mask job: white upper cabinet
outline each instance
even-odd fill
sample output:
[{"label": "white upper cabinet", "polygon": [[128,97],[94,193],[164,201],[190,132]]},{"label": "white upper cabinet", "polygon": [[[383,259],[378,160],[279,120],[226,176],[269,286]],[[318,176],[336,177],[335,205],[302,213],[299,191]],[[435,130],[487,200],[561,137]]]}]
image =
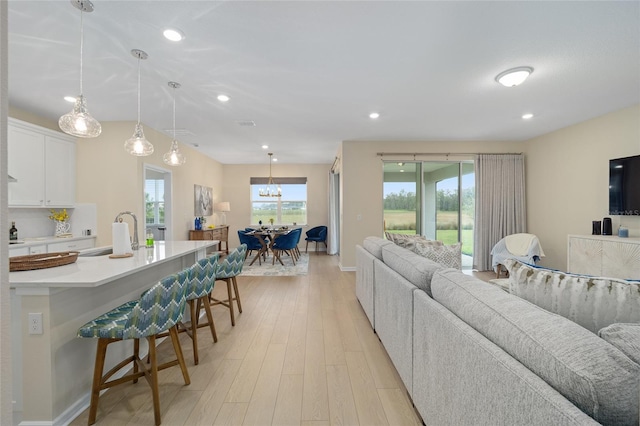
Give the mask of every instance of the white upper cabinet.
[{"label": "white upper cabinet", "polygon": [[8,184],[8,203],[10,207],[73,207],[75,203],[76,175],[76,154],[75,139],[64,134],[10,118],[8,124],[8,173],[18,181]]}]

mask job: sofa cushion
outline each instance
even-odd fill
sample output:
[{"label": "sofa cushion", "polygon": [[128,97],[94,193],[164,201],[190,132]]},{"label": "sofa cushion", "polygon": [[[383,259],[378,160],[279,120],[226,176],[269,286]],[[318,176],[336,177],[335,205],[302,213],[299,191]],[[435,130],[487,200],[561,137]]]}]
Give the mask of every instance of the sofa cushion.
[{"label": "sofa cushion", "polygon": [[638,364],[640,364],[640,323],[618,323],[607,326],[598,332],[598,335],[605,340],[619,349],[633,361]]},{"label": "sofa cushion", "polygon": [[417,254],[394,244],[390,244],[382,247],[382,257],[384,263],[414,285],[426,292],[431,297],[431,280],[434,272],[443,268],[441,265]]},{"label": "sofa cushion", "polygon": [[378,259],[382,260],[382,246],[393,244],[391,241],[388,241],[379,237],[369,236],[364,239],[363,243],[363,247],[370,253]]},{"label": "sofa cushion", "polygon": [[426,244],[422,242],[416,242],[413,251],[420,255],[440,264],[445,267],[450,268],[461,269],[461,248],[462,244],[458,243],[453,245],[438,245]]},{"label": "sofa cushion", "polygon": [[563,316],[596,333],[602,328],[615,323],[640,323],[640,282],[611,278],[572,274],[526,264],[514,259],[507,259],[504,263],[509,271],[509,288],[511,293],[529,301],[549,311]]},{"label": "sofa cushion", "polygon": [[639,417],[640,367],[613,346],[586,329],[567,319],[547,311],[525,300],[507,293],[494,286],[452,269],[446,269],[435,273],[432,283],[433,298],[543,379],[583,411],[602,424],[614,425],[637,425]]},{"label": "sofa cushion", "polygon": [[401,247],[406,248],[410,250],[414,250],[414,247],[418,242],[436,245],[444,245],[441,241],[427,239],[427,238],[421,235],[415,234],[402,234],[392,233],[385,230],[385,235],[388,240],[393,242]]}]

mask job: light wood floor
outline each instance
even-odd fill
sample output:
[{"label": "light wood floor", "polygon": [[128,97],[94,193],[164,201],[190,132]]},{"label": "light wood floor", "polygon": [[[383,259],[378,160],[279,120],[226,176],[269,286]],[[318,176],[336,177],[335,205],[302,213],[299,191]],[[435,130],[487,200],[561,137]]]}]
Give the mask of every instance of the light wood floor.
[{"label": "light wood floor", "polygon": [[[200,364],[194,366],[190,338],[181,332],[181,340],[192,383],[185,387],[178,366],[160,372],[160,396],[163,425],[334,425],[420,425],[421,421],[412,406],[403,384],[382,345],[373,331],[355,295],[355,272],[340,272],[337,257],[311,253],[308,276],[290,277],[238,277],[238,283],[244,312],[236,317],[236,326],[231,328],[228,310],[220,305],[213,308],[219,340],[214,344],[208,329],[199,329]],[[136,384],[123,384],[108,391],[100,398],[97,425],[152,425],[154,421],[150,389],[143,378]],[[223,282],[217,282],[213,295],[223,299],[227,290]],[[88,414],[86,410],[71,425],[86,425]],[[168,341],[160,345],[160,353],[172,354]]]}]

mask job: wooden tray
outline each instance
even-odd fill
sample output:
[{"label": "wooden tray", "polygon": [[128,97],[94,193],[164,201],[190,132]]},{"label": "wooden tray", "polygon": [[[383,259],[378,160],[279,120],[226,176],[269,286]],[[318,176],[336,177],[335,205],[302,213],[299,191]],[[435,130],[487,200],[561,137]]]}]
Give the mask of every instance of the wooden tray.
[{"label": "wooden tray", "polygon": [[48,268],[70,264],[76,262],[79,252],[75,251],[70,251],[68,252],[57,252],[11,257],[9,258],[10,264],[10,272],[17,271],[24,271]]}]

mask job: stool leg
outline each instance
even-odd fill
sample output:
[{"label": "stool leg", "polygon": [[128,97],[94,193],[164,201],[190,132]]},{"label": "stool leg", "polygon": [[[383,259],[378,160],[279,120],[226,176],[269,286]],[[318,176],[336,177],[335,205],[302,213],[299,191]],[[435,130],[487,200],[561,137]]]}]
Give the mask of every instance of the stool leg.
[{"label": "stool leg", "polygon": [[[133,366],[133,370],[134,374],[138,372],[138,364],[136,360],[139,359],[139,351],[140,343],[138,338],[134,339],[134,351],[133,353],[134,357]],[[137,378],[133,380],[134,384],[138,382]]]},{"label": "stool leg", "polygon": [[214,324],[213,317],[210,304],[208,301],[208,296],[204,296],[198,300],[198,311],[199,313],[199,308],[201,304],[203,305],[206,313],[210,328],[212,336],[214,343],[218,341],[217,335]]},{"label": "stool leg", "polygon": [[196,312],[195,305],[195,300],[192,299],[187,301],[189,305],[191,320],[191,333],[193,349],[194,357],[194,365],[198,365],[199,361],[197,339],[197,316],[198,312]]},{"label": "stool leg", "polygon": [[161,424],[161,418],[159,394],[158,379],[158,371],[157,356],[155,342],[155,335],[147,337],[149,348],[150,370],[149,368],[150,377],[147,375],[148,380],[152,391],[152,395],[154,411],[154,418],[156,426]]},{"label": "stool leg", "polygon": [[88,421],[88,425],[94,424],[96,420],[98,400],[99,400],[100,388],[105,360],[107,346],[110,342],[106,339],[100,338],[98,341],[92,388],[91,395],[90,408]]},{"label": "stool leg", "polygon": [[179,341],[177,326],[175,326],[169,329],[172,342],[182,373],[185,385],[190,385],[190,379],[188,371],[184,359],[182,350]]},{"label": "stool leg", "polygon": [[237,303],[239,313],[242,313],[242,308],[239,293],[237,283],[235,275],[233,278],[232,276],[233,285],[235,294],[235,298]]},{"label": "stool leg", "polygon": [[232,289],[231,286],[232,286],[231,279],[227,278],[225,280],[227,284],[228,296],[228,301],[229,307],[232,326],[235,326],[234,310],[233,305]]}]

